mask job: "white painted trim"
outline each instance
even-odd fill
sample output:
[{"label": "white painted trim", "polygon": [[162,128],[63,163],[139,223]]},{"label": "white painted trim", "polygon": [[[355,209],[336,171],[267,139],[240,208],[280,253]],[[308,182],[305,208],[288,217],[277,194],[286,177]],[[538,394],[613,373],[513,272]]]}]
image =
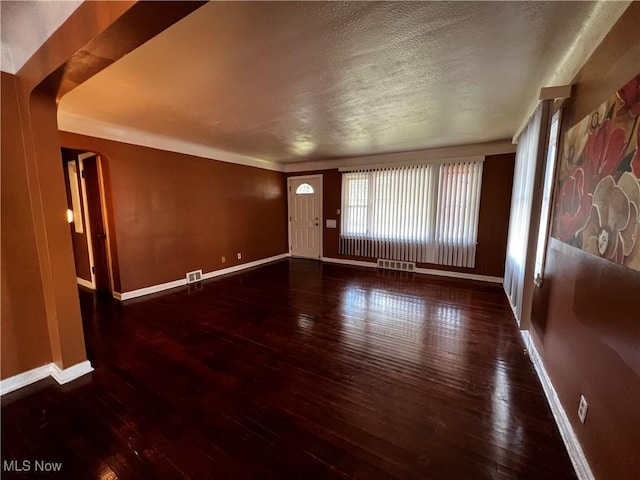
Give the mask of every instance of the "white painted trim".
[{"label": "white painted trim", "polygon": [[565,411],[557,395],[552,382],[547,373],[541,358],[528,331],[522,329],[521,334],[533,365],[542,386],[549,405],[579,480],[594,480],[595,478],[592,472],[576,435]]},{"label": "white painted trim", "polygon": [[417,267],[414,272],[425,274],[455,278],[480,281],[500,284],[504,281],[502,277],[489,276],[477,274],[445,270],[422,268]]},{"label": "white painted trim", "polygon": [[320,259],[324,262],[345,265],[356,266],[370,268],[378,268],[376,262],[358,261],[356,260],[342,259],[330,257],[323,257]]},{"label": "white painted trim", "polygon": [[[485,282],[502,284],[503,280],[502,277],[487,276],[483,275],[461,272],[423,268],[415,268],[414,273],[433,275],[459,279],[464,279],[481,281]],[[326,257],[322,257],[323,262],[333,263],[371,268],[378,268],[377,262],[372,262]]]},{"label": "white painted trim", "polygon": [[284,171],[284,167],[281,163],[235,153],[212,147],[141,130],[98,120],[64,110],[64,98],[58,110],[58,122],[59,130],[113,141],[200,157],[230,163],[276,171]]},{"label": "white painted trim", "polygon": [[[564,55],[548,77],[544,79],[541,88],[547,85],[562,85],[572,83],[578,73],[601,43],[633,0],[621,0],[613,2],[594,2],[592,12],[580,29],[577,36],[565,50]],[[517,137],[527,124],[539,101],[539,94],[530,100],[528,108],[522,110],[527,113],[513,138],[517,140]]]},{"label": "white painted trim", "polygon": [[283,172],[301,172],[353,166],[383,164],[412,164],[418,161],[441,160],[508,153],[515,153],[515,148],[510,139],[481,143],[429,149],[354,157],[293,162],[281,162],[243,155],[183,140],[90,118],[80,114],[64,111],[64,99],[58,111],[58,125],[60,131],[100,138],[118,142],[195,156],[230,163]]},{"label": "white painted trim", "polygon": [[51,364],[51,375],[60,385],[65,384],[93,371],[94,370],[89,360],[76,364],[63,370],[62,370],[54,363]]},{"label": "white painted trim", "polygon": [[446,161],[452,159],[457,159],[515,152],[517,147],[511,143],[511,139],[492,142],[422,150],[344,158],[324,160],[309,161],[285,164],[284,171],[288,173],[293,172],[301,172],[318,170],[348,168],[368,166],[395,165],[422,163],[433,161]]},{"label": "white painted trim", "polygon": [[[319,216],[320,220],[319,225],[319,259],[323,258],[324,234],[323,200],[323,191],[324,187],[323,180],[323,174],[314,174],[312,175],[292,176],[287,178],[287,199],[288,209],[287,214],[288,236],[289,253],[291,256],[291,228],[292,206],[292,199],[293,199],[291,187],[291,180],[301,180],[312,179],[320,181],[319,202]],[[298,257],[301,258],[316,258],[314,257]]]},{"label": "white painted trim", "polygon": [[9,393],[41,380],[49,376],[53,377],[59,384],[64,384],[74,380],[94,370],[90,362],[87,360],[62,370],[54,363],[50,363],[5,379],[0,382],[0,396]]},{"label": "white painted trim", "polygon": [[290,256],[288,253],[283,253],[278,255],[234,266],[223,269],[205,273],[203,275],[203,280],[213,278],[224,275],[263,265],[269,263],[281,260]]},{"label": "white painted trim", "polygon": [[47,377],[51,374],[51,364],[47,364],[16,375],[0,381],[0,395],[3,395],[41,380]]},{"label": "white painted trim", "polygon": [[[126,292],[112,292],[115,299],[123,301],[155,293],[161,292],[166,290],[183,286],[187,284],[186,278],[181,279]],[[288,253],[282,254],[262,259],[242,264],[202,274],[203,280],[209,279],[262,265],[268,263],[290,257]]]},{"label": "white painted trim", "polygon": [[[127,292],[118,293],[114,291],[114,298],[118,299],[122,301],[147,295],[164,291],[170,289],[175,288],[186,285],[186,278],[182,279],[164,283],[142,288]],[[121,298],[116,298],[119,296]]]},{"label": "white painted trim", "polygon": [[90,282],[82,278],[76,276],[77,284],[89,289],[95,290],[95,289],[94,285]]},{"label": "white painted trim", "polygon": [[[112,292],[113,298],[123,301],[187,285],[186,278],[126,292]],[[286,258],[292,257],[288,252],[274,256],[210,272],[204,273],[202,277],[205,280],[259,266]],[[427,274],[454,278],[475,280],[493,283],[500,283],[504,280],[500,277],[495,277],[459,272],[432,269],[416,268],[415,273]],[[322,256],[319,260],[324,262],[373,268],[377,268],[377,262],[372,262],[360,261],[327,257]]]}]

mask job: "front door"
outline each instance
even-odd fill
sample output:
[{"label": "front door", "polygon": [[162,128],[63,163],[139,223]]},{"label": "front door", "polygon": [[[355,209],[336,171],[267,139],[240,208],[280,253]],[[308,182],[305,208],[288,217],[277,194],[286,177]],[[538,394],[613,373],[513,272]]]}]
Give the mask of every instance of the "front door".
[{"label": "front door", "polygon": [[289,188],[289,214],[290,252],[292,256],[311,258],[321,258],[321,228],[322,176],[313,176],[311,177],[292,177],[288,178]]}]

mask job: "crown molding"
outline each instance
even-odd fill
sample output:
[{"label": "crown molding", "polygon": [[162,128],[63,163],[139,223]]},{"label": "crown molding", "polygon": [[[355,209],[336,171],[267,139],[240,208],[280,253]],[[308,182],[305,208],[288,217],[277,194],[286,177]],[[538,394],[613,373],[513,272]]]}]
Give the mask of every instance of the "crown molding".
[{"label": "crown molding", "polygon": [[509,153],[515,153],[516,147],[509,138],[491,142],[413,151],[341,158],[324,160],[318,160],[285,164],[285,172],[289,173],[331,169],[349,168],[363,166],[373,166],[389,164],[412,164],[417,162],[422,163],[430,161],[436,161]]},{"label": "crown molding", "polygon": [[58,114],[58,126],[60,131],[72,133],[124,143],[200,157],[225,162],[260,168],[274,171],[285,172],[284,167],[281,163],[239,154],[208,146],[144,131],[134,128],[94,119],[59,109]]},{"label": "crown molding", "polygon": [[[548,87],[554,87],[560,85],[567,85],[572,84],[579,72],[632,2],[632,0],[617,0],[615,1],[607,1],[595,2],[593,9],[588,21],[583,25],[578,35],[567,49],[565,54],[548,77],[540,85],[541,91]],[[522,121],[513,138],[516,139],[520,133],[526,126],[541,99],[536,95],[529,103]]]}]

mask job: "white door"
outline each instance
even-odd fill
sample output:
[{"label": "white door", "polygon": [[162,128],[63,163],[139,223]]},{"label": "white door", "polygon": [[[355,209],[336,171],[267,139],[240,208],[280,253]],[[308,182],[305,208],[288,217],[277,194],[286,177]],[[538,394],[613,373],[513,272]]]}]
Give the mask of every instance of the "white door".
[{"label": "white door", "polygon": [[292,177],[288,178],[289,190],[289,228],[290,252],[292,256],[312,258],[321,258],[321,228],[322,176],[308,176],[306,177]]}]

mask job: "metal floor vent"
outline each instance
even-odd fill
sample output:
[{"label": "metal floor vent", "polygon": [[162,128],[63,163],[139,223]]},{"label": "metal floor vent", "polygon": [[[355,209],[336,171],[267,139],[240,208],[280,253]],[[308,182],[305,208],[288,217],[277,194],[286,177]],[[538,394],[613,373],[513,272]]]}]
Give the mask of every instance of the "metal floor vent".
[{"label": "metal floor vent", "polygon": [[415,262],[398,261],[385,259],[378,259],[377,262],[378,268],[411,272],[415,270]]},{"label": "metal floor vent", "polygon": [[187,284],[195,283],[197,282],[201,282],[202,280],[202,269],[190,272],[189,271],[186,275]]}]

